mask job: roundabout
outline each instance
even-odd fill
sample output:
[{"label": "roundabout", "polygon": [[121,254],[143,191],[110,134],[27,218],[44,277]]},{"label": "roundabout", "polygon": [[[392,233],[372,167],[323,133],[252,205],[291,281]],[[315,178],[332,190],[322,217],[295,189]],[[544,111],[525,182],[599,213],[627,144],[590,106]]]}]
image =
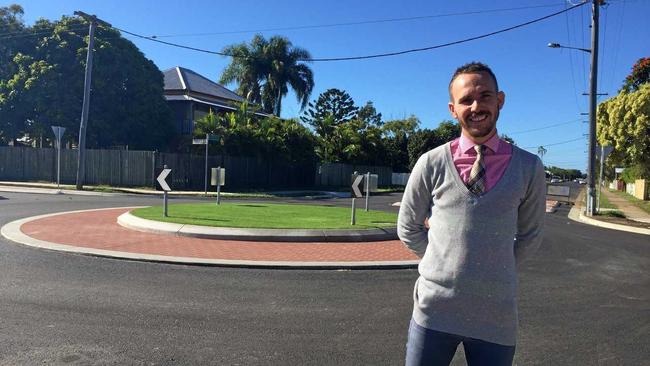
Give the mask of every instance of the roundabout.
[{"label": "roundabout", "polygon": [[339,229],[236,228],[212,227],[147,220],[130,214],[134,207],[122,207],[67,212],[37,216],[13,221],[2,227],[2,235],[15,242],[39,248],[105,257],[155,262],[244,267],[299,268],[325,268],[330,269],[353,268],[404,268],[415,267],[420,260],[396,239],[395,228],[389,226],[349,230]]}]

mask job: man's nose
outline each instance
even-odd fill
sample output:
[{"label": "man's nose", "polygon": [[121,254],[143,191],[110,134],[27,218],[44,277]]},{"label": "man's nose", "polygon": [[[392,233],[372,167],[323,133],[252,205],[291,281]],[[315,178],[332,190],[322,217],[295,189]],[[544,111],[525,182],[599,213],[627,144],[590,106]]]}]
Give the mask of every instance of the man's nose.
[{"label": "man's nose", "polygon": [[476,100],[474,100],[470,107],[472,112],[478,111],[479,107],[479,102]]}]

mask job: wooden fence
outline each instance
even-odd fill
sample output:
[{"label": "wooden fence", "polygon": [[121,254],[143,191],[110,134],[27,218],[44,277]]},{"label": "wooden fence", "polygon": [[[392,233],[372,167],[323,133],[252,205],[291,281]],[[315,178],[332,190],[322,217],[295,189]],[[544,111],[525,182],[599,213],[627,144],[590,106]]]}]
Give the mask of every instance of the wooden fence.
[{"label": "wooden fence", "polygon": [[[205,175],[205,157],[201,155],[159,153],[150,151],[112,150],[87,150],[85,164],[85,175],[84,184],[129,187],[157,187],[155,179],[165,165],[172,169],[170,184],[173,190],[203,190]],[[314,173],[317,167],[311,164],[297,165],[273,158],[224,156],[209,156],[208,167],[226,167],[226,190],[253,189],[258,188],[267,189],[308,188],[314,186]],[[1,146],[0,151],[0,180],[17,181],[37,181],[56,182],[56,150],[51,148],[38,148]],[[61,149],[61,184],[75,184],[78,154],[77,150]]]},{"label": "wooden fence", "polygon": [[[391,185],[392,171],[390,167],[343,164],[339,163],[324,164],[320,166],[313,164],[295,164],[272,157],[248,157],[221,155],[208,157],[208,168],[219,166],[226,169],[226,185],[224,189],[228,191],[246,189],[307,189],[315,187],[349,187],[352,172],[379,174],[379,186]],[[87,150],[86,156],[84,185],[107,185],[121,187],[157,187],[156,178],[165,164],[173,170],[167,180],[173,190],[203,190],[205,182],[205,159],[204,155],[162,153],[147,151],[119,150]],[[40,148],[0,146],[0,180],[15,181],[35,181],[56,182],[56,150],[51,148]],[[76,184],[76,179],[78,154],[77,150],[61,149],[61,184]]]}]

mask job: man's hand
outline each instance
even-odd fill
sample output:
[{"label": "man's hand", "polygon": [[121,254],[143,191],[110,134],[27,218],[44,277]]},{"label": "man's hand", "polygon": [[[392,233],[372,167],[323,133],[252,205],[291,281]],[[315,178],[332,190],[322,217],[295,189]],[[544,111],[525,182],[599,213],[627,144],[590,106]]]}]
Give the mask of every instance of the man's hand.
[{"label": "man's hand", "polygon": [[428,218],[425,218],[424,223],[424,225],[426,228],[427,229],[431,228],[429,227]]}]

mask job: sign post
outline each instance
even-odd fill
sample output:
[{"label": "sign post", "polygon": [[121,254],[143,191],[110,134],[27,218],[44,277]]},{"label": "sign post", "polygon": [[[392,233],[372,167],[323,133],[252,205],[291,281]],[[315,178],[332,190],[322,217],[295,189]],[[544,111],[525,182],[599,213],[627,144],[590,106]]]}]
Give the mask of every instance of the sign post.
[{"label": "sign post", "polygon": [[59,194],[60,192],[60,171],[61,149],[61,138],[65,131],[65,127],[55,126],[51,126],[52,129],[56,139],[57,157],[57,189],[59,189]]},{"label": "sign post", "polygon": [[163,209],[163,216],[166,217],[168,216],[168,191],[172,191],[171,190],[169,186],[165,180],[171,171],[171,169],[168,169],[166,163],[163,170],[157,178],[157,180],[164,192],[163,193],[164,206]]},{"label": "sign post", "polygon": [[362,196],[362,192],[360,191],[359,186],[363,180],[364,176],[359,174],[355,171],[352,175],[352,186],[351,184],[352,192],[351,215],[351,225],[356,225],[356,218],[355,216],[356,212],[355,203],[355,199]]},{"label": "sign post", "polygon": [[205,161],[204,184],[204,193],[207,197],[208,177],[208,153],[209,141],[217,141],[217,135],[212,135],[206,132],[206,139],[193,139],[192,142],[193,145],[205,145]]}]

